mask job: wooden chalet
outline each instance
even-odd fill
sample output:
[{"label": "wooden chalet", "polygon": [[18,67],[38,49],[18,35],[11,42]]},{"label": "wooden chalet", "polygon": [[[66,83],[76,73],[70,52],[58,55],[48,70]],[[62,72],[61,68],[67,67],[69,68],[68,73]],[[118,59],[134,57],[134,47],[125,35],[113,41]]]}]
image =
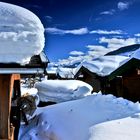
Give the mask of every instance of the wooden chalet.
[{"label": "wooden chalet", "polygon": [[20,98],[20,81],[21,75],[34,75],[37,73],[41,74],[46,73],[46,68],[48,64],[49,61],[48,60],[44,53],[43,52],[39,55],[37,55],[33,56],[28,64],[23,65],[15,63],[0,63],[0,140],[2,139],[7,140],[17,140],[18,138],[18,132],[20,125],[20,108],[17,104],[17,99]]},{"label": "wooden chalet", "polygon": [[92,72],[86,68],[82,66],[76,74],[75,77],[75,79],[81,80],[89,84],[93,87],[93,92],[97,92],[102,91],[102,93],[108,94],[112,94],[118,97],[123,97],[132,101],[140,101],[140,60],[133,58],[121,66],[117,69],[107,76],[100,76],[95,73]]},{"label": "wooden chalet", "polygon": [[104,83],[102,87],[102,92],[105,93],[109,94],[113,94],[119,97],[119,96],[134,101],[140,101],[140,60],[133,58],[132,59],[128,61],[128,62],[121,66],[117,69],[114,71],[109,75],[105,77],[104,78]]},{"label": "wooden chalet", "polygon": [[88,69],[86,67],[82,66],[77,72],[75,75],[75,79],[83,81],[87,83],[93,87],[93,92],[99,92],[101,89],[102,77],[97,75],[97,74],[92,72]]}]

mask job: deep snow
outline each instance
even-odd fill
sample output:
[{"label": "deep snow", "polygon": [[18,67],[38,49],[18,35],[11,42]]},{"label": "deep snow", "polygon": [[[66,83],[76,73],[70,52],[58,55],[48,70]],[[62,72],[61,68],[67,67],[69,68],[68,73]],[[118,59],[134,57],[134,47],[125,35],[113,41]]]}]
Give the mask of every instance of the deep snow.
[{"label": "deep snow", "polygon": [[113,140],[133,140],[131,139],[139,140],[140,135],[139,130],[140,132],[140,115],[138,114],[140,111],[140,103],[133,103],[129,101],[122,98],[117,98],[112,95],[108,95],[94,94],[96,95],[91,95],[84,98],[72,101],[65,102],[50,106],[37,109],[35,114],[36,118],[31,120],[28,126],[23,125],[20,129],[20,133],[19,140],[31,140],[29,139],[38,140]]},{"label": "deep snow", "polygon": [[0,2],[0,63],[7,63],[14,62],[24,64],[24,63],[28,63],[31,57],[31,56],[39,54],[43,49],[44,45],[44,40],[45,42],[44,35],[44,28],[39,18],[34,14],[30,11],[26,9],[15,5],[2,2]]},{"label": "deep snow", "polygon": [[57,102],[62,102],[70,100],[74,100],[80,98],[82,98],[88,95],[90,95],[93,89],[90,85],[84,82],[77,80],[44,80],[44,81],[36,83],[35,86],[38,90],[38,94],[40,98],[41,101],[51,101],[59,103]]}]

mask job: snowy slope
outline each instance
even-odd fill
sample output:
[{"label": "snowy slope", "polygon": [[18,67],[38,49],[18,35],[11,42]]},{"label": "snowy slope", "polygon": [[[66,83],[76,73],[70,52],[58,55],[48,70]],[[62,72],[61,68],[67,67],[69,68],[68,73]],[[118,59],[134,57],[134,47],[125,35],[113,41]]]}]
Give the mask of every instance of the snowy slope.
[{"label": "snowy slope", "polygon": [[3,63],[15,62],[18,63],[28,63],[31,57],[31,56],[39,54],[42,50],[44,46],[44,40],[45,42],[44,35],[44,28],[41,22],[37,16],[30,11],[24,8],[14,5],[1,2],[0,3],[0,50],[0,62]]},{"label": "snowy slope", "polygon": [[140,49],[140,44],[133,44],[135,45],[131,45],[119,48],[119,49],[112,51],[106,54],[107,55],[119,55],[130,56],[136,51],[139,49]]},{"label": "snowy slope", "polygon": [[129,117],[124,118],[103,123],[99,124],[96,125],[90,128],[90,139],[88,140],[139,140],[140,134],[139,135],[140,125],[140,114],[138,113],[139,114],[135,114]]},{"label": "snowy slope", "polygon": [[140,136],[140,117],[136,113],[140,112],[140,103],[133,103],[127,100],[120,98],[116,98],[111,95],[106,95],[96,94],[98,95],[93,95],[85,97],[85,98],[73,101],[70,101],[42,108],[38,108],[36,112],[37,117],[31,121],[29,126],[22,126],[20,130],[20,135],[19,140],[31,140],[29,139],[38,140],[94,140],[130,140],[135,139],[133,140],[138,140]]}]

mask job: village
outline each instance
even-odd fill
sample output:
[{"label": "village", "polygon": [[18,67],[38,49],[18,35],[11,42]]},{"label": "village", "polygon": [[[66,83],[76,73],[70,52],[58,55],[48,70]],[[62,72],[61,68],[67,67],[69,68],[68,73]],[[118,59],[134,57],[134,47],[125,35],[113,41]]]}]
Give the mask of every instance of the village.
[{"label": "village", "polygon": [[86,59],[67,64],[55,64],[50,61],[44,49],[45,39],[44,32],[45,30],[39,18],[32,12],[22,7],[8,3],[0,2],[0,67],[0,140],[113,140],[131,140],[133,139],[138,140],[140,135],[139,133],[140,127],[140,96],[139,92],[140,88],[140,44],[132,44],[120,47],[97,57],[90,57],[90,59]]}]

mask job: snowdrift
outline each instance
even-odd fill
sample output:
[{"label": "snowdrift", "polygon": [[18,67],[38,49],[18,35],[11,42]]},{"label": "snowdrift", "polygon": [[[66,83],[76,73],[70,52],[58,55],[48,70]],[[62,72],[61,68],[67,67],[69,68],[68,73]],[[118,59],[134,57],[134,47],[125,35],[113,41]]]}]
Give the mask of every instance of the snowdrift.
[{"label": "snowdrift", "polygon": [[38,140],[94,140],[125,140],[139,140],[140,134],[139,135],[140,127],[140,115],[138,114],[140,111],[140,103],[133,103],[129,101],[122,98],[117,98],[112,95],[104,95],[98,94],[96,95],[91,95],[84,98],[72,101],[65,102],[50,106],[41,108],[38,108],[35,114],[37,117],[30,121],[30,126],[25,126],[23,125],[20,129],[20,133],[19,140],[31,140],[29,139]]},{"label": "snowdrift", "polygon": [[28,63],[31,57],[31,56],[39,54],[42,50],[44,46],[44,40],[45,42],[44,35],[44,28],[41,22],[37,16],[30,11],[24,8],[11,4],[0,2],[0,49],[0,63],[8,63],[12,62],[19,63],[25,64],[23,63]]},{"label": "snowdrift", "polygon": [[103,123],[96,125],[90,128],[90,132],[91,136],[89,140],[139,140],[140,134],[138,132],[140,129],[140,114],[138,114],[140,113],[136,114],[126,118],[116,120]]},{"label": "snowdrift", "polygon": [[77,80],[45,80],[39,83],[36,83],[35,86],[38,90],[38,94],[40,98],[41,101],[46,101],[61,102],[76,99],[81,98],[85,96],[90,95],[92,91],[92,87],[88,84],[84,82]]}]

